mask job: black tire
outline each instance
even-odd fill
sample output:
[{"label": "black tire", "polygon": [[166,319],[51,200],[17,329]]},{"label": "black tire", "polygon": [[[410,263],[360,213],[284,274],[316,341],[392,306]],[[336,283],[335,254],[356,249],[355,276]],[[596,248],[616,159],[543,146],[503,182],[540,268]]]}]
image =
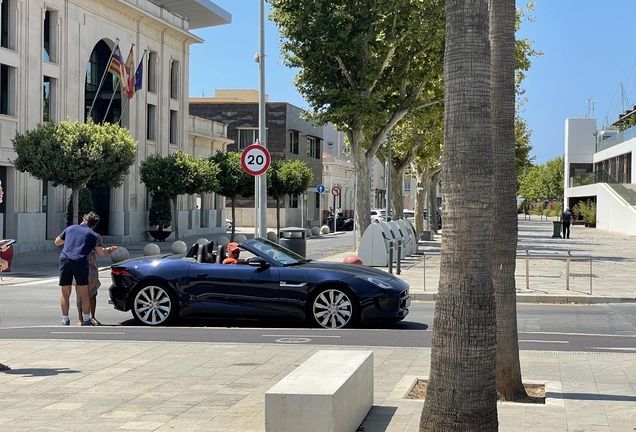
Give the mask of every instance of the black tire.
[{"label": "black tire", "polygon": [[312,295],[308,307],[308,318],[310,325],[330,329],[334,329],[351,327],[357,324],[359,306],[355,297],[348,289],[340,287],[324,287]]},{"label": "black tire", "polygon": [[176,297],[172,291],[163,284],[155,282],[149,282],[139,286],[134,292],[132,296],[131,307],[132,314],[135,321],[143,325],[154,326],[169,325],[178,315],[179,309]]}]

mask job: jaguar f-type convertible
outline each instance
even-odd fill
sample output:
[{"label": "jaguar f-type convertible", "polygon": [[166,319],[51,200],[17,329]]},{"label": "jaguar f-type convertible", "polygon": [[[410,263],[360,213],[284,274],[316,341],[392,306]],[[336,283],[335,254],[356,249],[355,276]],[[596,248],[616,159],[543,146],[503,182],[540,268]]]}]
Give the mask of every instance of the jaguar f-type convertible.
[{"label": "jaguar f-type convertible", "polygon": [[256,238],[240,243],[240,261],[246,264],[221,264],[226,255],[224,246],[213,247],[212,243],[196,242],[185,254],[146,257],[128,260],[111,266],[112,284],[109,290],[111,302],[118,311],[131,311],[135,321],[149,326],[166,325],[178,317],[203,318],[293,319],[305,321],[308,325],[326,328],[342,328],[372,321],[399,321],[407,317],[410,300],[408,284],[388,273],[361,265],[309,260],[266,239]]}]

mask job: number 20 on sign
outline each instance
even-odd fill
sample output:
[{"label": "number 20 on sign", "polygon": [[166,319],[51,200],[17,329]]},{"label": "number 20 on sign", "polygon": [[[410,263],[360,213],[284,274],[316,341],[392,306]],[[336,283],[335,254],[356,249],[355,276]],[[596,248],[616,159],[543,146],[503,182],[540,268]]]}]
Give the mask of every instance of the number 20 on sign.
[{"label": "number 20 on sign", "polygon": [[241,161],[242,166],[245,172],[253,176],[257,176],[266,172],[269,167],[271,162],[270,153],[265,147],[258,144],[252,144],[243,150]]}]

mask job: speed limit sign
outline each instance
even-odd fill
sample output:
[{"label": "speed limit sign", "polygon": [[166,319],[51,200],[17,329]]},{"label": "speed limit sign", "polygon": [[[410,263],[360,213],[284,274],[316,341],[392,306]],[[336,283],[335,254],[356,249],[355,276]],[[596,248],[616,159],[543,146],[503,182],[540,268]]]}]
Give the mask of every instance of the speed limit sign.
[{"label": "speed limit sign", "polygon": [[245,172],[253,176],[257,176],[266,172],[270,165],[271,160],[270,158],[270,154],[266,148],[259,144],[253,144],[244,149],[241,158],[241,163]]}]

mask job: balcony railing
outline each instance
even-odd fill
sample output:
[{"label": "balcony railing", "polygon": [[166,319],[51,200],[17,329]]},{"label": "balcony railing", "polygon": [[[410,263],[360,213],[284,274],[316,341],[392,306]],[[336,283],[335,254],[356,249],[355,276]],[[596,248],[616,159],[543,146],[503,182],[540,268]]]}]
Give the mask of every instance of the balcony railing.
[{"label": "balcony railing", "polygon": [[631,205],[636,207],[636,191],[628,188],[619,182],[605,170],[604,170],[578,175],[571,178],[570,185],[572,187],[584,186],[599,183],[604,183],[611,187],[614,191]]},{"label": "balcony railing", "polygon": [[636,125],[623,131],[619,131],[616,135],[602,140],[598,140],[596,144],[596,153],[619,144],[635,137],[636,137]]}]

